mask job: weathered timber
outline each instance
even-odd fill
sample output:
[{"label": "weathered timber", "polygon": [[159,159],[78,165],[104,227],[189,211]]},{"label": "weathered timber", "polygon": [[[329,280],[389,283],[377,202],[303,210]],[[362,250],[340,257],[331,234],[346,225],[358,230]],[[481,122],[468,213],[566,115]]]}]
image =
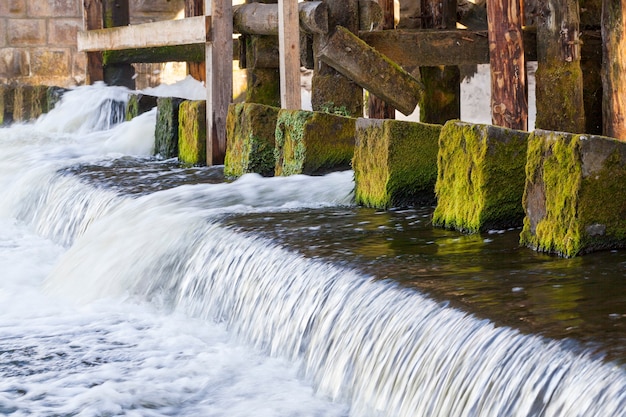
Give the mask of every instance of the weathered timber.
[{"label": "weathered timber", "polygon": [[178,156],[179,126],[179,108],[184,99],[168,97],[159,97],[157,100],[157,119],[155,129],[155,154],[165,159],[173,158]]},{"label": "weathered timber", "polygon": [[279,30],[278,36],[280,53],[279,60],[281,108],[290,109],[301,109],[300,65],[300,45],[298,7],[298,0],[278,0]]},{"label": "weathered timber", "polygon": [[581,65],[583,76],[584,107],[585,109],[585,133],[601,135],[603,126],[602,115],[602,101],[603,97],[602,76],[602,40],[600,31],[590,31],[584,33],[583,38]]},{"label": "weathered timber", "polygon": [[479,4],[473,3],[466,0],[462,0],[458,2],[457,18],[459,22],[467,28],[471,30],[488,30],[487,13],[484,0]]},{"label": "weathered timber", "polygon": [[[237,6],[233,8],[233,25],[235,33],[255,35],[272,35],[277,36],[279,32],[279,9],[277,4],[267,4],[254,2]],[[328,7],[321,1],[308,2],[299,3],[297,9],[301,29],[308,33],[328,33]]]},{"label": "weathered timber", "polygon": [[352,167],[354,171],[355,189],[355,199],[357,204],[380,209],[386,209],[391,207],[412,206],[419,204],[432,204],[435,200],[434,189],[437,177],[437,165],[438,141],[442,126],[404,121],[368,119],[358,118],[356,124],[356,141]]},{"label": "weathered timber", "polygon": [[206,148],[209,143],[207,140],[206,106],[206,101],[202,100],[196,101],[184,101],[180,104],[179,109],[178,142],[178,157],[181,163],[188,165],[203,165],[207,164],[206,158],[208,154]]},{"label": "weathered timber", "polygon": [[409,74],[391,60],[375,50],[345,28],[338,27],[319,54],[321,60],[343,74],[362,87],[381,98],[406,115],[411,114],[415,108],[423,91],[422,85]]},{"label": "weathered timber", "polygon": [[[424,85],[424,92],[421,96],[419,105],[420,111],[420,121],[426,123],[444,124],[448,120],[460,119],[461,115],[460,92],[460,71],[458,66],[440,66],[428,66],[420,67],[421,81]],[[427,29],[454,29],[456,25],[456,18],[457,0],[422,0],[422,28]]]},{"label": "weathered timber", "polygon": [[602,77],[603,83],[603,134],[610,137],[626,140],[626,33],[625,27],[626,23],[626,0],[603,0],[602,19],[603,57],[604,56]]},{"label": "weathered timber", "polygon": [[[393,12],[393,1],[387,0],[380,0],[380,4],[377,0],[359,0],[359,30],[370,31],[379,28],[390,29],[394,29]],[[391,16],[391,25],[389,25],[389,16]],[[391,12],[389,12],[389,6],[391,6]]]},{"label": "weathered timber", "polygon": [[601,28],[602,14],[602,6],[603,0],[579,0],[580,10],[580,23],[581,29],[586,30],[598,30]]},{"label": "weathered timber", "polygon": [[242,37],[245,44],[245,53],[246,69],[253,69],[264,68],[279,69],[279,44],[277,36],[265,35],[266,36],[256,35],[247,35]]},{"label": "weathered timber", "polygon": [[437,205],[433,215],[433,225],[473,233],[495,228],[504,228],[521,226],[524,216],[522,205],[525,177],[526,154],[528,133],[511,129],[489,125],[478,125],[457,121],[450,121],[443,126],[439,140],[438,163],[438,174],[435,190],[437,198]]},{"label": "weathered timber", "polygon": [[[102,8],[103,28],[128,27],[130,20],[129,4],[128,0],[102,0]],[[135,73],[134,67],[130,64],[122,63],[103,65],[103,76],[104,82],[110,85],[116,85],[128,87],[130,89],[135,89],[135,81],[134,77]]]},{"label": "weathered timber", "polygon": [[275,175],[284,176],[300,174],[315,175],[320,175],[333,171],[349,169],[354,152],[356,119],[326,113],[281,109],[278,115],[275,134],[275,154],[276,160]]},{"label": "weathered timber", "polygon": [[520,238],[521,244],[543,252],[555,253],[563,256],[570,257],[598,250],[626,247],[626,143],[606,137],[536,130],[529,137],[523,206],[526,214]]},{"label": "weathered timber", "polygon": [[104,64],[107,65],[119,63],[150,63],[173,62],[203,63],[205,57],[204,44],[192,44],[190,45],[185,45],[154,47],[135,49],[113,50],[104,51],[102,55]]},{"label": "weathered timber", "polygon": [[234,178],[239,177],[247,173],[257,173],[263,176],[273,176],[275,171],[275,132],[279,108],[251,103],[230,104],[227,122],[227,150],[225,160],[224,172],[225,176]]},{"label": "weathered timber", "polygon": [[[488,31],[454,30],[396,30],[388,31],[359,32],[359,37],[368,44],[404,68],[412,68],[424,66],[453,65],[466,65],[485,64],[489,63]],[[531,61],[536,61],[536,32],[532,30],[525,30],[523,34],[526,60]]]},{"label": "weathered timber", "polygon": [[[84,26],[85,30],[91,30],[102,29],[103,25],[102,14],[102,0],[83,0]],[[94,52],[87,52],[87,77],[86,82],[89,84],[104,80],[102,54],[101,50]]]},{"label": "weathered timber", "polygon": [[206,165],[223,165],[226,149],[226,119],[228,111],[228,107],[232,100],[233,88],[233,71],[231,58],[233,51],[233,40],[232,1],[222,0],[205,0],[205,20],[209,22],[209,16],[219,16],[205,32],[211,35],[205,45],[207,90],[206,107]]},{"label": "weathered timber", "polygon": [[491,78],[491,102],[492,124],[519,130],[528,130],[528,110],[526,76],[526,66],[522,30],[522,19],[519,0],[489,0],[487,4]]},{"label": "weathered timber", "polygon": [[[202,58],[201,60],[196,60],[192,59],[187,61],[187,66],[188,74],[192,76],[195,79],[201,81],[206,82],[206,72],[204,56],[204,44],[199,44]],[[185,17],[204,16],[204,0],[185,0]],[[175,59],[173,62],[181,60]]]},{"label": "weathered timber", "polygon": [[[370,93],[368,99],[368,115],[370,118],[387,119],[395,119],[395,108],[373,94]],[[376,28],[380,30],[387,30],[394,29],[395,25],[394,16],[394,0],[380,0],[381,2],[380,6],[383,16],[382,23]],[[363,9],[360,2],[359,6],[361,15]]]},{"label": "weathered timber", "polygon": [[536,73],[536,100],[537,112],[535,126],[540,129],[579,133],[585,132],[585,113],[583,97],[583,75],[580,62],[581,58],[578,0],[547,0],[542,3],[537,18],[538,22],[537,31],[538,41],[537,45],[538,65]]}]

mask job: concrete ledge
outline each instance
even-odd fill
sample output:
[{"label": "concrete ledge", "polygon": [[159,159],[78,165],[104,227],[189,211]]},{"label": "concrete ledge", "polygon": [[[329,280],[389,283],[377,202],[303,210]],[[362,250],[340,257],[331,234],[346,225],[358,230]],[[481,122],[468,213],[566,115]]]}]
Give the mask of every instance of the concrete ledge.
[{"label": "concrete ledge", "polygon": [[227,148],[225,158],[224,174],[228,177],[239,177],[247,173],[256,173],[266,176],[273,176],[275,169],[275,134],[279,108],[253,103],[230,104],[227,119],[226,125],[227,133]]},{"label": "concrete ledge", "polygon": [[528,147],[528,160],[526,168],[526,181],[523,202],[526,215],[520,238],[521,244],[542,251],[570,257],[598,250],[626,247],[626,143],[604,137],[537,130],[531,134]]},{"label": "concrete ledge", "polygon": [[355,195],[356,203],[364,206],[385,209],[390,207],[409,206],[420,204],[433,204],[435,200],[434,188],[437,177],[437,164],[438,142],[442,126],[402,121],[358,118],[356,125],[356,144],[352,165],[355,177]]},{"label": "concrete ledge", "polygon": [[435,190],[437,198],[437,205],[433,215],[433,225],[473,233],[493,228],[517,227],[522,225],[524,214],[522,199],[524,190],[526,155],[528,133],[489,125],[479,125],[456,121],[450,121],[444,125],[439,139],[438,174]]},{"label": "concrete ledge", "polygon": [[297,174],[320,175],[333,171],[349,169],[354,151],[356,119],[326,113],[284,109],[279,112],[276,127],[276,148],[275,152],[276,160],[275,175],[284,176]]}]

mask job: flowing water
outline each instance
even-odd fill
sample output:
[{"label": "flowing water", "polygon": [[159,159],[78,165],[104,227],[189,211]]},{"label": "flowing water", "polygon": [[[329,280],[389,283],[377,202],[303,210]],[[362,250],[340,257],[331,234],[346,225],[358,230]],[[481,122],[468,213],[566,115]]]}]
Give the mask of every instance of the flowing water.
[{"label": "flowing water", "polygon": [[516,229],[471,236],[430,228],[431,206],[381,212],[352,206],[353,174],[349,171],[314,177],[263,178],[249,174],[234,182],[225,181],[220,168],[187,168],[151,157],[155,116],[154,110],[122,124],[118,112],[128,93],[122,89],[94,85],[69,92],[58,107],[35,123],[0,129],[0,409],[0,415],[19,416],[505,416],[626,416],[626,289],[626,252],[608,252],[571,260],[545,256],[517,246]]}]

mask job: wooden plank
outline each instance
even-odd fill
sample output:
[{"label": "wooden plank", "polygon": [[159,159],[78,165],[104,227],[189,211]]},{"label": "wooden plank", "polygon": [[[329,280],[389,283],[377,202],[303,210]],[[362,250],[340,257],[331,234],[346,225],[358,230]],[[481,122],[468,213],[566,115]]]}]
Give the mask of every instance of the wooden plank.
[{"label": "wooden plank", "polygon": [[77,35],[77,44],[79,51],[89,52],[94,51],[132,49],[206,43],[205,29],[211,24],[211,16],[199,16],[176,20],[163,21],[89,31],[80,31]]},{"label": "wooden plank", "polygon": [[[129,25],[130,19],[129,0],[102,0],[103,29],[118,27],[123,27]],[[135,68],[130,64],[123,64],[109,64],[103,66],[104,82],[109,85],[125,86],[130,89],[135,89]]]},{"label": "wooden plank", "polygon": [[489,0],[487,6],[491,76],[491,101],[492,123],[497,126],[520,130],[528,130],[528,111],[525,60],[519,0]]},{"label": "wooden plank", "polygon": [[[370,94],[368,100],[368,114],[369,118],[386,119],[395,119],[395,109],[383,100],[372,94]],[[382,13],[382,21],[378,28],[378,29],[389,30],[394,29],[395,25],[394,18],[394,0],[380,0],[380,6]],[[359,6],[361,15],[362,15],[361,11],[363,10],[362,3],[360,1]],[[364,25],[361,21],[360,26]]]},{"label": "wooden plank", "polygon": [[[91,30],[102,29],[103,25],[102,18],[102,5],[101,0],[83,0],[84,26],[86,30]],[[89,84],[104,80],[103,67],[102,53],[99,51],[95,52],[87,52],[87,76],[86,83]]]},{"label": "wooden plank", "polygon": [[207,165],[218,165],[223,164],[226,151],[226,119],[229,105],[232,101],[233,87],[233,70],[232,65],[233,43],[233,14],[232,1],[222,0],[205,0],[205,16],[208,22],[211,16],[215,16],[211,26],[207,30],[207,37],[205,46],[207,99],[206,104],[207,142],[206,146],[207,158]]},{"label": "wooden plank", "polygon": [[604,0],[602,11],[602,30],[604,63],[602,71],[603,93],[603,134],[621,140],[626,140],[626,29],[626,0]]},{"label": "wooden plank", "polygon": [[[201,47],[202,59],[199,61],[187,61],[187,71],[190,76],[199,81],[206,82],[205,78],[206,72],[204,56],[204,43],[197,45]],[[204,0],[185,0],[185,17],[204,16]],[[179,60],[171,60],[175,62]]]},{"label": "wooden plank", "polygon": [[320,51],[319,56],[321,60],[360,86],[381,98],[406,115],[411,114],[415,109],[423,90],[421,84],[410,75],[395,64],[386,57],[369,46],[345,28],[339,26],[336,31]]},{"label": "wooden plank", "polygon": [[281,108],[290,109],[300,109],[301,105],[300,60],[300,55],[299,44],[300,40],[298,6],[298,0],[278,0],[279,24],[279,60]]}]

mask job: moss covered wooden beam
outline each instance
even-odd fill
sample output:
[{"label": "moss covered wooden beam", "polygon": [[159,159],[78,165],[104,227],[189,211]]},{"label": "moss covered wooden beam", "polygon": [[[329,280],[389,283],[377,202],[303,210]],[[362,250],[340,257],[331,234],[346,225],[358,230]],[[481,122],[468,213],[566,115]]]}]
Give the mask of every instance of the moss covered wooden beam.
[{"label": "moss covered wooden beam", "polygon": [[530,135],[528,150],[528,160],[526,168],[526,181],[523,203],[526,215],[520,238],[521,244],[542,251],[569,257],[604,249],[626,247],[626,143],[605,137],[537,130]]},{"label": "moss covered wooden beam", "polygon": [[411,114],[415,109],[423,90],[422,84],[388,58],[368,45],[348,30],[339,26],[336,31],[328,40],[319,53],[319,58],[328,65],[334,68],[345,76],[385,101],[401,112],[406,115]]},{"label": "moss covered wooden beam", "polygon": [[522,202],[525,180],[526,153],[528,133],[489,125],[480,125],[451,120],[443,126],[439,140],[438,163],[438,172],[435,190],[437,198],[437,205],[433,215],[433,225],[441,227],[450,228],[465,232],[474,233],[494,228],[521,227],[524,216]]},{"label": "moss covered wooden beam", "polygon": [[179,111],[180,105],[184,100],[179,98],[165,97],[159,97],[157,100],[157,117],[155,129],[155,154],[160,156],[166,159],[173,158],[178,156],[179,126]]},{"label": "moss covered wooden beam", "polygon": [[205,54],[204,48],[206,44],[197,44],[174,46],[153,47],[137,49],[112,50],[103,52],[103,64],[106,65],[124,63],[150,63],[173,62],[203,62]]},{"label": "moss covered wooden beam", "polygon": [[252,103],[230,104],[226,123],[227,133],[227,147],[225,159],[224,174],[228,177],[239,177],[247,173],[256,173],[266,176],[273,176],[275,171],[275,134],[279,108]]},{"label": "moss covered wooden beam", "polygon": [[276,159],[275,176],[285,176],[297,174],[318,175],[333,171],[349,169],[354,152],[356,119],[327,113],[284,109],[279,112],[276,127],[275,136],[276,144],[275,155]]},{"label": "moss covered wooden beam", "polygon": [[352,164],[355,180],[355,195],[356,203],[364,206],[385,209],[390,207],[409,206],[420,204],[432,204],[435,199],[434,189],[437,177],[437,164],[438,142],[442,126],[404,121],[367,119],[359,118],[356,123],[356,143]]},{"label": "moss covered wooden beam", "polygon": [[178,145],[179,153],[178,157],[181,162],[188,165],[206,165],[206,124],[206,102],[202,100],[197,101],[185,101],[180,104],[179,111],[179,140]]}]

